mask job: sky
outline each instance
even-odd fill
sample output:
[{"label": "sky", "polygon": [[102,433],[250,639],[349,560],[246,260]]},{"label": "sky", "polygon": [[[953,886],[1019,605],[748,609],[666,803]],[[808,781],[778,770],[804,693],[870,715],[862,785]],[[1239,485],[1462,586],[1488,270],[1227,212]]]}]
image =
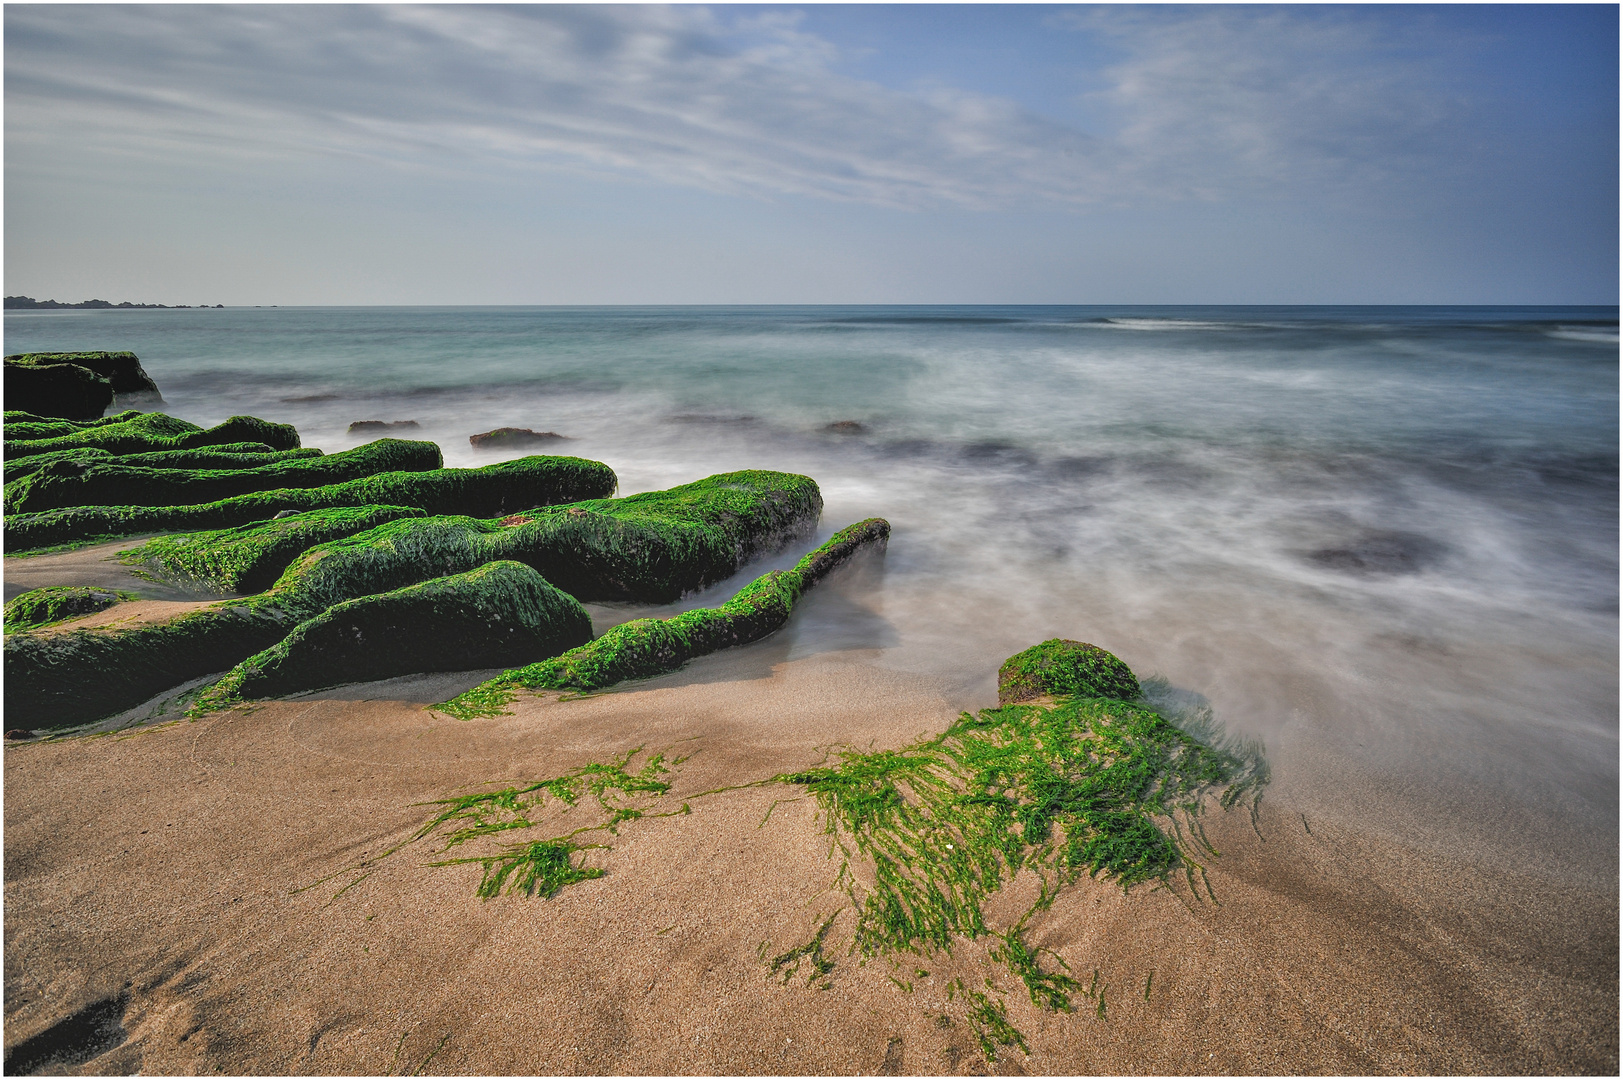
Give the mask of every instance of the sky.
[{"label": "sky", "polygon": [[710,6],[107,6],[4,5],[4,292],[40,298],[198,304],[1439,303],[1617,304],[1619,284],[1619,15],[1617,6],[714,5]]}]

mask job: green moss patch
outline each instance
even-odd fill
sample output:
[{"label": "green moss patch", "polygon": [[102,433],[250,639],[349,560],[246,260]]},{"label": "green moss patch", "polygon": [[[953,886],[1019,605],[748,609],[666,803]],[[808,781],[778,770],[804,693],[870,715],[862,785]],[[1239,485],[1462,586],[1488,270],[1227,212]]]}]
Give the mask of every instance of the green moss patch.
[{"label": "green moss patch", "polygon": [[416,472],[440,469],[443,462],[438,446],[431,442],[383,439],[343,452],[243,468],[142,468],[118,460],[108,463],[57,460],[4,486],[4,509],[7,514],[35,513],[68,506],[131,505],[163,507],[208,503],[243,494],[279,489],[324,487],[385,472]]},{"label": "green moss patch", "polygon": [[1050,639],[1010,657],[998,672],[999,704],[1007,704],[1053,695],[1096,696],[1132,700],[1140,695],[1139,683],[1129,668],[1111,653],[1094,645],[1065,639]]},{"label": "green moss patch", "polygon": [[883,550],[889,535],[889,522],[875,518],[845,528],[788,571],[773,571],[751,582],[719,608],[695,609],[665,620],[640,619],[614,626],[599,638],[555,658],[541,661],[492,680],[436,707],[460,719],[501,714],[518,689],[584,691],[603,689],[629,679],[646,678],[672,671],[698,656],[760,640],[785,625],[796,601],[827,573],[864,550]]},{"label": "green moss patch", "polygon": [[198,716],[246,699],[281,696],[348,682],[375,680],[423,672],[465,670],[504,665],[529,656],[555,654],[591,638],[591,619],[577,600],[554,588],[529,567],[514,561],[491,562],[474,570],[335,605],[294,628],[283,640],[237,665],[221,681],[199,696],[191,712]]},{"label": "green moss patch", "polygon": [[122,601],[138,599],[133,593],[112,589],[72,586],[57,586],[32,590],[21,594],[4,605],[4,631],[10,633],[37,628],[102,611]]},{"label": "green moss patch", "polygon": [[165,451],[119,456],[98,448],[84,447],[41,454],[5,462],[4,479],[7,483],[38,471],[47,465],[59,461],[75,461],[84,464],[108,464],[167,469],[234,469],[253,468],[285,461],[321,457],[323,452],[315,447],[276,452],[263,443],[230,444],[191,450]]}]

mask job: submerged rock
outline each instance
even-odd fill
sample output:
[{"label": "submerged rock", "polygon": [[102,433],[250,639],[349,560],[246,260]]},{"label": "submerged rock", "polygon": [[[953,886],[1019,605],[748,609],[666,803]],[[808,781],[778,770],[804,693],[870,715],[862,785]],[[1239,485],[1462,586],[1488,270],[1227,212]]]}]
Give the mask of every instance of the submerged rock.
[{"label": "submerged rock", "polygon": [[827,424],[822,429],[826,432],[838,434],[862,434],[868,429],[860,422],[849,420],[843,420]]},{"label": "submerged rock", "polygon": [[531,568],[513,561],[497,561],[471,571],[337,604],[297,627],[278,644],[246,660],[198,698],[194,711],[209,711],[245,698],[276,697],[343,683],[374,680],[424,672],[465,670],[513,664],[538,655],[554,655],[591,639],[591,619],[578,601],[552,586]]},{"label": "submerged rock", "polygon": [[1046,696],[1101,697],[1132,701],[1141,695],[1140,685],[1128,666],[1112,654],[1095,645],[1066,639],[1050,639],[1010,657],[998,672],[999,705],[1009,704]]},{"label": "submerged rock", "polygon": [[539,432],[526,428],[502,427],[491,431],[470,436],[468,441],[476,449],[490,450],[527,447],[565,439],[566,437],[553,432]]},{"label": "submerged rock", "polygon": [[202,504],[256,491],[327,486],[386,472],[437,470],[443,464],[438,446],[431,442],[384,439],[343,452],[237,469],[140,468],[122,462],[57,461],[4,485],[4,509],[7,514],[36,513],[68,506],[127,505],[158,507]]},{"label": "submerged rock", "polygon": [[391,421],[387,422],[378,420],[355,421],[348,425],[348,434],[378,433],[394,430],[414,430],[420,427],[419,423],[414,420]]}]

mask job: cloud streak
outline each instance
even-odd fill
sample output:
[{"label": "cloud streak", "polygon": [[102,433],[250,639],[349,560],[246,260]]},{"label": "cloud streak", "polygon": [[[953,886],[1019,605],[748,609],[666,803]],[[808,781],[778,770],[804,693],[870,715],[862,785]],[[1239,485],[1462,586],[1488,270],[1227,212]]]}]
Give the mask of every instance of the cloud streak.
[{"label": "cloud streak", "polygon": [[1436,173],[1456,143],[1465,107],[1375,19],[1274,9],[1104,10],[1061,16],[1061,33],[1092,34],[1115,48],[1118,59],[1095,74],[1090,104],[1109,118],[1109,130],[1087,131],[991,95],[963,90],[888,86],[842,74],[839,49],[802,29],[791,11],[751,15],[697,8],[560,7],[9,7],[6,11],[7,149],[13,162],[48,154],[65,139],[125,157],[254,164],[291,156],[356,155],[405,167],[481,171],[504,166],[611,174],[759,198],[800,196],[894,207],[996,208],[1246,197],[1293,189],[1390,184]]}]

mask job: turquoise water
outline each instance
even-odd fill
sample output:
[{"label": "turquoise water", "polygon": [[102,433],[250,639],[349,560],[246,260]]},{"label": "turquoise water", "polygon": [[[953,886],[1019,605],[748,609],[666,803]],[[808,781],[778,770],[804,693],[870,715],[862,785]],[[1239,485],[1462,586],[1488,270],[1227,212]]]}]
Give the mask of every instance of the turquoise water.
[{"label": "turquoise water", "polygon": [[834,653],[923,676],[952,704],[985,704],[998,662],[1024,645],[1055,635],[1094,641],[1210,704],[1229,729],[1265,740],[1287,799],[1357,802],[1361,791],[1308,784],[1307,777],[1370,775],[1371,786],[1426,784],[1441,802],[1505,792],[1544,818],[1610,834],[1616,870],[1619,355],[1617,308],[414,308],[7,312],[5,351],[98,348],[135,350],[177,414],[206,425],[238,412],[297,424],[307,444],[335,451],[366,440],[345,434],[351,420],[415,420],[457,466],[487,462],[466,437],[502,425],[569,435],[561,450],[610,463],[625,494],[749,466],[811,474],[827,499],[822,535],[870,514],[888,517],[896,530],[883,570],[857,575],[813,598],[790,631],[762,649],[763,662]]}]

